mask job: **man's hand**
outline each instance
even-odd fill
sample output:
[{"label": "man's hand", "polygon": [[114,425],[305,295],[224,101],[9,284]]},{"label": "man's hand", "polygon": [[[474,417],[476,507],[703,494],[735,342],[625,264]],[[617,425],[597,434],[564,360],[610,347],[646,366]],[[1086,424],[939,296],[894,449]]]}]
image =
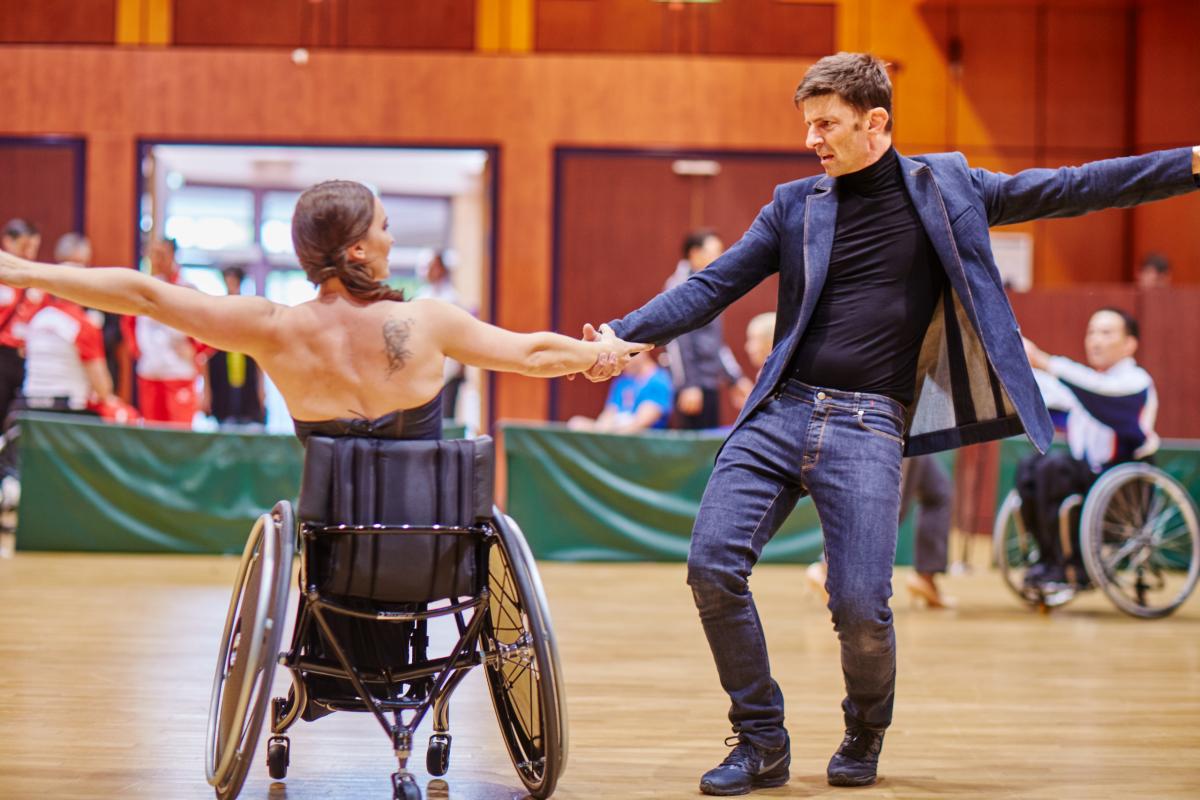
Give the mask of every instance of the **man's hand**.
[{"label": "man's hand", "polygon": [[1045,371],[1049,365],[1050,355],[1039,348],[1029,339],[1022,337],[1027,357],[1032,367]]},{"label": "man's hand", "polygon": [[701,412],[703,405],[703,394],[700,387],[690,386],[681,390],[678,395],[676,401],[676,406],[681,413],[690,416],[695,416]]},{"label": "man's hand", "polygon": [[620,373],[631,357],[638,352],[650,349],[651,345],[634,345],[619,339],[607,324],[601,325],[598,331],[589,323],[585,323],[582,337],[584,341],[604,343],[605,348],[591,368],[582,373],[588,380],[594,382],[602,382],[610,379]]}]

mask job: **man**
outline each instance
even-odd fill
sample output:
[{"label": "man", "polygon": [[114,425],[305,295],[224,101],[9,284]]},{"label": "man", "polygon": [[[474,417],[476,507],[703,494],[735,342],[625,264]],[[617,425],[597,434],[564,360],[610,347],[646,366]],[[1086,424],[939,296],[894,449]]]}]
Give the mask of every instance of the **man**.
[{"label": "man", "polygon": [[[6,286],[0,288],[0,425],[6,421],[13,402],[20,390],[24,380],[24,335],[29,321],[41,306],[44,295],[38,290],[15,290]],[[33,223],[20,219],[13,219],[8,222],[0,233],[0,249],[22,258],[34,259],[40,249],[41,237],[39,230]]]},{"label": "man", "polygon": [[1086,493],[1101,472],[1121,462],[1150,458],[1160,445],[1154,427],[1158,403],[1152,377],[1133,360],[1138,346],[1138,323],[1129,313],[1115,308],[1104,308],[1092,314],[1085,333],[1086,366],[1061,356],[1051,356],[1026,339],[1025,348],[1048,407],[1065,413],[1065,427],[1070,453],[1035,454],[1026,458],[1017,467],[1017,489],[1022,498],[1022,520],[1038,541],[1040,560],[1026,575],[1027,584],[1045,591],[1058,591],[1086,584],[1087,576],[1077,544],[1070,555],[1063,552],[1058,523],[1058,510],[1062,501],[1071,494]]},{"label": "man", "polygon": [[[204,391],[202,406],[205,412],[215,418],[222,429],[250,431],[260,430],[265,425],[265,382],[257,363],[244,353],[216,351],[206,360]],[[240,295],[246,272],[239,266],[230,266],[221,271],[229,295]]]},{"label": "man", "polygon": [[672,391],[669,377],[647,351],[634,356],[620,375],[612,384],[604,409],[596,419],[579,416],[573,417],[567,422],[570,429],[623,434],[666,428],[672,404]]},{"label": "man", "polygon": [[[1048,445],[1052,430],[991,254],[987,228],[1050,216],[1068,216],[1183,194],[1200,184],[1200,146],[1058,170],[1030,170],[1011,176],[969,168],[960,153],[901,158],[891,147],[891,86],[883,63],[869,55],[844,53],[823,58],[809,69],[794,96],[825,175],[781,185],[739,242],[707,268],[618,321],[583,333],[659,344],[707,322],[771,274],[779,273],[778,318],[780,337],[719,456],[696,518],[688,562],[688,578],[730,707],[737,743],[725,761],[702,777],[700,787],[707,794],[738,794],[787,782],[790,753],[781,692],[770,674],[763,630],[748,587],[748,576],[763,547],[802,495],[811,494],[825,533],[830,607],[841,644],[846,735],[826,769],[833,785],[865,785],[875,782],[878,758],[892,714],[895,682],[894,630],[888,602],[896,543],[901,455],[918,455],[1026,432],[1040,450]],[[609,376],[614,368],[605,357],[588,373],[593,381]]]},{"label": "man", "polygon": [[[185,334],[147,317],[137,317],[127,324],[133,328],[131,339],[137,360],[136,370],[139,408],[145,419],[151,422],[163,422],[190,427],[199,405],[195,387],[197,374],[195,345]],[[173,284],[189,285],[181,279],[179,264],[176,260],[177,246],[173,239],[165,239],[153,243],[148,250],[153,277]]]},{"label": "man", "polygon": [[1171,281],[1169,260],[1163,255],[1159,253],[1148,253],[1139,266],[1136,276],[1136,283],[1140,289],[1150,289],[1165,288],[1170,286]]},{"label": "man", "polygon": [[[667,348],[673,384],[675,388],[679,427],[688,430],[712,429],[720,425],[719,387],[723,381],[733,386],[735,403],[739,408],[753,387],[751,381],[744,376],[734,356],[724,341],[722,320],[719,315],[706,323],[670,342]],[[704,269],[723,253],[724,244],[712,230],[699,230],[686,235],[681,249],[683,258],[664,288],[669,289],[684,282],[692,275]]]}]

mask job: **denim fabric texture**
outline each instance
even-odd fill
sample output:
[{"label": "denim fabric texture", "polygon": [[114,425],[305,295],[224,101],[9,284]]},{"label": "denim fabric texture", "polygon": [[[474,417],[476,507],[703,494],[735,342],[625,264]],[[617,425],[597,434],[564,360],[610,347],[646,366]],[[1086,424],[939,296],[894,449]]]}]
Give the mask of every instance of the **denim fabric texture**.
[{"label": "denim fabric texture", "polygon": [[904,408],[886,396],[821,389],[790,380],[728,439],[705,491],[693,533],[688,561],[688,578],[723,686],[731,698],[730,721],[740,736],[761,748],[778,749],[785,738],[783,696],[771,675],[763,630],[747,581],[762,550],[800,498],[810,494],[822,522],[828,570],[829,605],[839,640],[847,695],[842,706],[848,723],[881,730],[891,723],[895,681],[895,641],[889,602],[896,545]]}]

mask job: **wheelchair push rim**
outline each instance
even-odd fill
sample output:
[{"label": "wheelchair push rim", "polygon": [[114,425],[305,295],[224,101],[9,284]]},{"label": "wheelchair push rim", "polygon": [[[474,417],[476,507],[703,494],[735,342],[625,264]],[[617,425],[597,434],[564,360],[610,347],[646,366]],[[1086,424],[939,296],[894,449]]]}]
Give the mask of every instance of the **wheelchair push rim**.
[{"label": "wheelchair push rim", "polygon": [[1200,575],[1200,524],[1195,506],[1183,485],[1160,469],[1146,464],[1131,463],[1117,466],[1103,474],[1089,492],[1081,526],[1081,546],[1089,576],[1121,611],[1136,617],[1155,618],[1169,615],[1189,597]]},{"label": "wheelchair push rim", "polygon": [[271,686],[284,629],[294,550],[294,525],[290,503],[278,503],[270,514],[264,514],[255,522],[244,549],[222,636],[214,678],[206,740],[206,778],[220,799],[235,798],[240,791],[252,760],[270,698]]},{"label": "wheelchair push rim", "polygon": [[489,599],[483,635],[485,675],[504,742],[521,781],[534,798],[544,798],[551,795],[567,761],[567,727],[560,666],[548,608],[536,566],[520,529],[512,519],[496,511],[497,537],[488,554]]},{"label": "wheelchair push rim", "polygon": [[1024,577],[1029,567],[1036,563],[1040,557],[1036,540],[1026,529],[1020,512],[1021,500],[1016,489],[1009,491],[996,515],[993,533],[993,557],[1007,587],[1023,602],[1032,605],[1038,605],[1027,593],[1024,583]]}]

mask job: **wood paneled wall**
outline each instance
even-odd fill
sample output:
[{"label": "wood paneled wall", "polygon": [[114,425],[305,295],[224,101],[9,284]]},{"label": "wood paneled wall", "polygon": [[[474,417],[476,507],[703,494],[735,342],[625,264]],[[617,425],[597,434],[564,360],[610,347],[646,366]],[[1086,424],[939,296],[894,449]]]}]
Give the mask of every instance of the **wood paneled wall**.
[{"label": "wood paneled wall", "polygon": [[56,242],[65,233],[82,230],[84,224],[82,199],[84,162],[82,141],[38,142],[10,139],[0,136],[0,210],[0,226],[12,218],[21,218],[36,225],[41,234],[40,259],[52,259]]},{"label": "wood paneled wall", "polygon": [[819,57],[835,50],[837,2],[782,2],[778,0],[747,0],[710,4],[651,2],[647,0],[537,0],[535,7],[535,49],[541,52],[593,52],[698,54],[750,56]]},{"label": "wood paneled wall", "polygon": [[17,0],[7,0],[0,4],[0,43],[107,44],[115,41],[117,0]]},{"label": "wood paneled wall", "polygon": [[438,0],[434,2],[396,2],[392,0],[257,0],[174,0],[174,44],[189,46],[257,46],[443,50],[472,50],[475,45],[475,22],[476,0]]}]

